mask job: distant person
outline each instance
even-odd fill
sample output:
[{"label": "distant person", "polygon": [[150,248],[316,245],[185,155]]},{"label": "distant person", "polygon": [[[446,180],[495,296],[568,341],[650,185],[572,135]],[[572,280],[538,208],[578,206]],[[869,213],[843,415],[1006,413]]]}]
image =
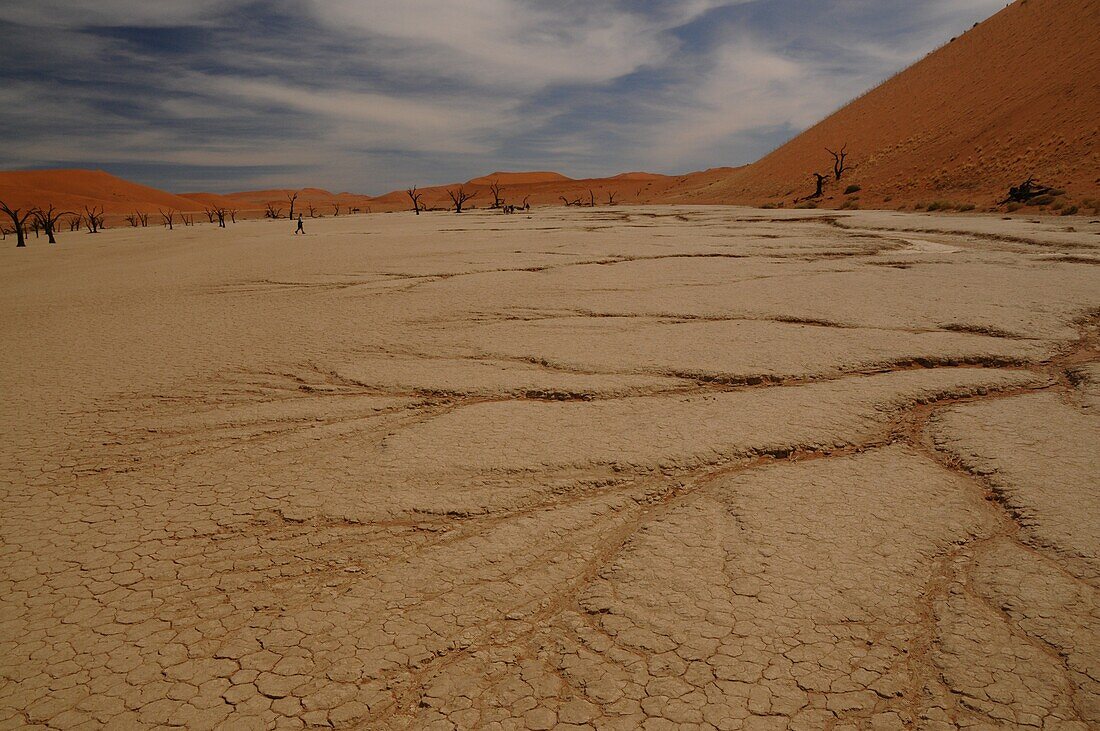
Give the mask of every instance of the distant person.
[{"label": "distant person", "polygon": [[297,221],[297,227],[295,231],[295,235],[299,234],[299,233],[304,235],[304,224],[302,214],[299,214]]}]

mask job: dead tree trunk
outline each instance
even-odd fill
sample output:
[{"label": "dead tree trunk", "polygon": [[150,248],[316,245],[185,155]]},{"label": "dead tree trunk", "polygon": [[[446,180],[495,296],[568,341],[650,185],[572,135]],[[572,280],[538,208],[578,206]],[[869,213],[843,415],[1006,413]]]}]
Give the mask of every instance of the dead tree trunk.
[{"label": "dead tree trunk", "polygon": [[1010,202],[1025,203],[1034,198],[1049,194],[1052,190],[1052,188],[1035,183],[1032,176],[1018,186],[1011,187],[1008,196],[1003,200],[998,203],[998,205],[1003,205]]},{"label": "dead tree trunk", "polygon": [[47,209],[38,209],[33,213],[36,221],[48,238],[48,243],[52,244],[56,244],[55,232],[57,224],[61,217],[67,215],[71,215],[71,212],[65,211],[58,211],[52,204]]},{"label": "dead tree trunk", "polygon": [[308,212],[311,219],[316,218],[316,210],[314,204],[311,202],[307,204],[308,208]]},{"label": "dead tree trunk", "polygon": [[93,206],[91,208],[85,207],[85,222],[90,234],[97,234],[103,226],[104,208]]},{"label": "dead tree trunk", "polygon": [[406,192],[413,204],[415,214],[419,216],[423,206],[421,200],[423,194],[417,191],[417,187],[413,186],[412,188],[406,190]]},{"label": "dead tree trunk", "polygon": [[27,221],[34,215],[35,209],[31,209],[25,212],[18,208],[12,209],[5,203],[0,200],[0,211],[7,215],[11,219],[17,239],[16,248],[26,247],[24,227]]},{"label": "dead tree trunk", "polygon": [[334,209],[334,217],[338,217],[340,213],[340,207],[338,203],[332,203],[332,205]]},{"label": "dead tree trunk", "polygon": [[525,196],[523,202],[522,207],[525,211],[529,211],[530,209],[529,200],[530,196],[528,195],[529,196]]},{"label": "dead tree trunk", "polygon": [[459,214],[463,211],[466,202],[476,197],[476,192],[469,192],[465,191],[464,187],[460,186],[457,190],[448,190],[447,192],[453,203],[455,212]]},{"label": "dead tree trunk", "polygon": [[595,199],[594,192],[590,189],[588,190],[589,196],[589,207],[595,207]]},{"label": "dead tree trunk", "polygon": [[225,221],[226,214],[227,212],[225,208],[221,207],[216,207],[214,213],[218,220],[218,224],[220,228],[226,228]]},{"label": "dead tree trunk", "polygon": [[834,160],[833,170],[836,181],[840,181],[842,176],[846,169],[846,159],[847,155],[845,143],[838,152],[826,148],[827,151],[833,156]]},{"label": "dead tree trunk", "polygon": [[133,227],[138,227],[138,218],[136,214],[128,214],[124,219]]},{"label": "dead tree trunk", "polygon": [[173,230],[174,228],[173,224],[174,214],[172,210],[170,210],[166,213],[165,211],[158,209],[163,221],[163,226],[168,228],[169,230]]},{"label": "dead tree trunk", "polygon": [[281,217],[281,208],[275,208],[272,203],[266,203],[265,217],[273,220],[277,219]]},{"label": "dead tree trunk", "polygon": [[607,206],[613,206],[617,203],[615,199],[616,193],[614,192],[607,192],[608,201]]},{"label": "dead tree trunk", "polygon": [[299,196],[299,192],[295,192],[292,194],[288,193],[286,196],[288,200],[290,205],[289,210],[289,219],[292,220],[294,219],[295,203]]},{"label": "dead tree trunk", "polygon": [[823,186],[827,176],[826,176],[816,172],[812,174],[816,180],[816,189],[814,193],[807,197],[813,199],[823,197]]},{"label": "dead tree trunk", "polygon": [[503,187],[497,181],[493,181],[489,186],[490,191],[493,197],[493,202],[491,206],[492,209],[497,209],[502,207],[504,203],[502,196]]},{"label": "dead tree trunk", "polygon": [[235,224],[236,222],[236,216],[239,210],[235,209],[230,209],[228,212],[230,216],[231,220],[231,222]]}]

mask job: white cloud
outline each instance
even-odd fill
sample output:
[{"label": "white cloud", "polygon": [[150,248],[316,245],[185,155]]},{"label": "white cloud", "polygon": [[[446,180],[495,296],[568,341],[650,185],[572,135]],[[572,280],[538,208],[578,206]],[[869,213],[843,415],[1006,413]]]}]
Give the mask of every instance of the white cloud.
[{"label": "white cloud", "polygon": [[462,79],[483,85],[533,90],[555,83],[600,83],[620,77],[645,66],[662,63],[675,51],[675,44],[661,33],[720,5],[734,4],[729,0],[696,0],[674,4],[657,15],[634,12],[605,3],[572,3],[565,7],[528,3],[517,0],[466,0],[462,3],[436,0],[313,0],[314,13],[336,30],[395,40],[393,64],[425,74]]}]

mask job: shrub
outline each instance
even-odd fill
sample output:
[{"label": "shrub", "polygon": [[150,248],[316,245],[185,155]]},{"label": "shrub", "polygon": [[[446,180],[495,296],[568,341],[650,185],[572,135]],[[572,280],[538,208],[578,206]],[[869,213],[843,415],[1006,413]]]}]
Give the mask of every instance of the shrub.
[{"label": "shrub", "polygon": [[1036,206],[1045,206],[1051,204],[1054,200],[1053,195],[1043,195],[1029,200],[1027,205]]},{"label": "shrub", "polygon": [[918,202],[914,204],[914,210],[921,210],[925,208],[926,207],[924,203],[922,202]]},{"label": "shrub", "polygon": [[1060,215],[1065,216],[1069,216],[1077,214],[1079,209],[1077,205],[1072,205],[1062,208]]},{"label": "shrub", "polygon": [[1065,202],[1061,200],[1055,200],[1051,207],[1055,210],[1058,210],[1064,207]]},{"label": "shrub", "polygon": [[846,195],[855,193],[861,191],[861,186],[857,184],[853,184],[846,187],[844,192]]},{"label": "shrub", "polygon": [[842,203],[839,207],[840,210],[858,210],[859,208],[858,199],[848,199]]},{"label": "shrub", "polygon": [[777,205],[774,203],[765,203],[759,206],[762,210],[763,209],[769,210],[777,208]]},{"label": "shrub", "polygon": [[959,204],[956,209],[961,212],[972,211],[977,207],[971,203],[966,203],[964,204]]},{"label": "shrub", "polygon": [[885,202],[891,202],[893,199],[893,197],[891,196],[887,196],[882,200]]},{"label": "shrub", "polygon": [[1022,206],[1021,204],[1016,202],[1011,202],[1006,207],[1006,211],[1011,213],[1019,210]]},{"label": "shrub", "polygon": [[796,205],[795,208],[800,209],[816,209],[818,204],[811,202],[803,202]]},{"label": "shrub", "polygon": [[941,210],[945,211],[950,210],[955,206],[947,201],[935,201],[926,206],[929,212]]}]

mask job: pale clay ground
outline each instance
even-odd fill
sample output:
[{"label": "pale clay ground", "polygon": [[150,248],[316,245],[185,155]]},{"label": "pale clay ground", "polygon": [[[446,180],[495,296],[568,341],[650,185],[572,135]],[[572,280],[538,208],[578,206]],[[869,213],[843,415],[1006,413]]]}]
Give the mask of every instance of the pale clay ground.
[{"label": "pale clay ground", "polygon": [[61,244],[0,252],[3,305],[0,590],[0,728],[254,728],[799,729],[1096,728],[1100,722],[1100,374],[1096,331],[1100,297],[1100,225],[1084,219],[1027,220],[713,208],[612,209],[504,215],[389,214],[308,221],[305,239],[284,222],[61,235]]}]

